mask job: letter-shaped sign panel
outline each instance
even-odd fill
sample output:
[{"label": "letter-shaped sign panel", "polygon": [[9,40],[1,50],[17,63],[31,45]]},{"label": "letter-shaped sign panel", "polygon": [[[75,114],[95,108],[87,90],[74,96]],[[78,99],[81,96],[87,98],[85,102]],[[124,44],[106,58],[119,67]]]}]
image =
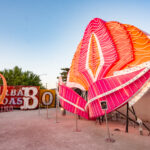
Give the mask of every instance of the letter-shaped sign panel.
[{"label": "letter-shaped sign panel", "polygon": [[[0,107],[7,106],[13,106],[13,108],[28,109],[34,109],[38,108],[39,98],[39,87],[37,86],[8,86],[6,96],[4,100],[3,99],[3,104],[0,104]],[[3,89],[3,86],[0,87],[0,93]]]},{"label": "letter-shaped sign panel", "polygon": [[44,107],[44,108],[48,106],[50,108],[55,107],[55,90],[40,89],[40,94],[39,99],[40,107]]}]

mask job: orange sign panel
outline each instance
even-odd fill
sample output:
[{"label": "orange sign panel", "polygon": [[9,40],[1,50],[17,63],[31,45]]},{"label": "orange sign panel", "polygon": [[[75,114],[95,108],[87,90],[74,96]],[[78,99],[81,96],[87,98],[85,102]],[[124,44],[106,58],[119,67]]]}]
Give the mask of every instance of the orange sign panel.
[{"label": "orange sign panel", "polygon": [[50,108],[56,107],[55,106],[55,93],[56,95],[55,90],[40,89],[39,102],[40,107],[43,107],[44,108],[48,106]]}]

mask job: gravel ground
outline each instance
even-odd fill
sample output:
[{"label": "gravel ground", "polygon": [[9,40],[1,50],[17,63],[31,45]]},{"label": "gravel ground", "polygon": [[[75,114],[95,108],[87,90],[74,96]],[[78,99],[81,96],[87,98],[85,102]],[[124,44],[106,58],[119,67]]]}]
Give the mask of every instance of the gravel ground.
[{"label": "gravel ground", "polygon": [[[59,123],[56,123],[55,116],[55,109],[49,109],[49,115],[47,119],[47,114],[46,110],[42,109],[39,115],[39,110],[35,110],[25,111],[16,110],[12,112],[4,112],[0,113],[0,150],[142,150],[140,149],[146,150],[150,150],[150,136],[147,136],[147,131],[145,131],[143,136],[139,135],[138,129],[130,126],[129,129],[129,133],[124,133],[125,125],[114,121],[109,123],[110,130],[112,138],[116,140],[114,143],[108,143],[105,141],[107,133],[105,122],[101,125],[95,123],[95,121],[90,121],[82,119],[78,120],[78,127],[82,132],[75,132],[75,115],[68,112],[66,116],[62,116],[60,110],[58,113],[58,119]],[[119,131],[114,131],[115,127],[121,130]]]}]

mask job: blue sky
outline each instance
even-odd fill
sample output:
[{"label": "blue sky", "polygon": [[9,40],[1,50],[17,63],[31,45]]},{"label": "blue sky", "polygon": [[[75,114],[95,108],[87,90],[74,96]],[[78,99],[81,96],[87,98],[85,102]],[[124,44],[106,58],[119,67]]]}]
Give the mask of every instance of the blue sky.
[{"label": "blue sky", "polygon": [[60,72],[60,68],[65,67],[70,67],[73,56],[75,52],[76,48],[82,37],[85,29],[88,24],[93,18],[97,17],[107,21],[118,21],[122,23],[126,23],[134,25],[147,32],[150,33],[150,0],[0,0],[0,66],[0,70],[8,69],[12,69],[16,65],[22,68],[23,71],[29,70],[41,76],[42,82],[45,86],[48,82],[48,88],[55,88],[56,82],[56,78]]}]

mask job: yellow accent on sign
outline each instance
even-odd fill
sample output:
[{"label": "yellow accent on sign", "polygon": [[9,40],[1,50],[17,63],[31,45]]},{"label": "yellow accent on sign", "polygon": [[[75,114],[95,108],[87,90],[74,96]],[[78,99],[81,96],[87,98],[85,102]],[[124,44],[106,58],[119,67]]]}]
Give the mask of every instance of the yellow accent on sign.
[{"label": "yellow accent on sign", "polygon": [[40,89],[39,94],[40,92],[39,97],[39,103],[40,107],[45,108],[48,106],[48,108],[54,108],[55,106],[55,94],[56,94],[55,90]]}]

